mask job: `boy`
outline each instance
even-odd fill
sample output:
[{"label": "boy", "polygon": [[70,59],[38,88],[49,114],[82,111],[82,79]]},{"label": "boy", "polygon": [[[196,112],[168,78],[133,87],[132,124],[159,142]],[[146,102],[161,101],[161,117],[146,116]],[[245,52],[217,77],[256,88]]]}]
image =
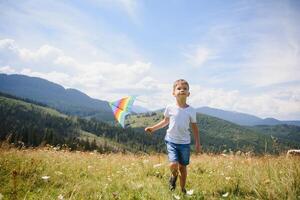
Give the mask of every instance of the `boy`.
[{"label": "boy", "polygon": [[191,124],[192,131],[194,135],[195,143],[196,153],[200,153],[200,146],[197,123],[196,118],[196,111],[186,103],[188,95],[190,95],[188,82],[182,79],[180,79],[174,82],[173,89],[173,95],[176,99],[176,104],[170,105],[167,106],[164,113],[164,119],[158,123],[153,126],[145,128],[145,131],[150,133],[150,134],[159,129],[164,127],[169,124],[169,126],[165,138],[170,164],[171,176],[169,182],[169,186],[171,191],[175,190],[177,177],[178,175],[178,169],[180,172],[180,180],[181,192],[186,193],[185,187],[187,174],[187,165],[189,164],[190,154],[190,138],[189,125]]}]

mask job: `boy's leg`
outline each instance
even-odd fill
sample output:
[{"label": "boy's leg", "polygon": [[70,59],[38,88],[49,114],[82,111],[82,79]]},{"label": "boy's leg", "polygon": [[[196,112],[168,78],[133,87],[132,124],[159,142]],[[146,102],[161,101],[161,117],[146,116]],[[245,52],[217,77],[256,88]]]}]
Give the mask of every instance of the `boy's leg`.
[{"label": "boy's leg", "polygon": [[172,174],[174,177],[178,176],[178,163],[176,162],[171,162],[170,165],[170,170]]},{"label": "boy's leg", "polygon": [[186,145],[182,145],[180,146],[179,155],[179,163],[180,179],[180,183],[181,189],[183,193],[186,193],[185,184],[186,186],[187,172],[187,165],[189,165],[190,157],[190,145],[188,144]]},{"label": "boy's leg", "polygon": [[169,180],[169,188],[171,191],[175,190],[176,186],[176,184],[178,173],[178,163],[176,162],[171,162],[170,165],[171,176]]},{"label": "boy's leg", "polygon": [[186,190],[185,189],[187,174],[187,167],[184,165],[179,164],[180,178],[180,185],[182,190]]}]

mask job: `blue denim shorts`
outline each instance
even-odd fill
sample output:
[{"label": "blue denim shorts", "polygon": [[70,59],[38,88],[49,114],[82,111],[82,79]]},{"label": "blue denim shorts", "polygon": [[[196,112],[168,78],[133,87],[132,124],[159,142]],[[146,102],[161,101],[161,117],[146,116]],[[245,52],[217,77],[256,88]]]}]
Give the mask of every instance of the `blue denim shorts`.
[{"label": "blue denim shorts", "polygon": [[168,157],[170,162],[177,162],[180,164],[185,166],[189,164],[190,156],[190,144],[177,144],[167,141],[165,141],[167,147]]}]

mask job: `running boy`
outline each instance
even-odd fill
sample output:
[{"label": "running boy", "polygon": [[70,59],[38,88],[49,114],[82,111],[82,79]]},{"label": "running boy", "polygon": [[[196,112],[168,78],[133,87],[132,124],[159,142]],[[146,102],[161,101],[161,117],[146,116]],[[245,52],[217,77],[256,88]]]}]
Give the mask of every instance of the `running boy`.
[{"label": "running boy", "polygon": [[178,171],[180,172],[180,181],[181,191],[186,194],[185,184],[186,186],[187,168],[188,163],[189,165],[190,155],[190,143],[191,141],[189,129],[189,125],[191,124],[192,131],[194,135],[196,153],[200,153],[200,146],[197,123],[196,118],[196,113],[195,109],[190,106],[186,103],[188,95],[190,95],[188,82],[182,79],[180,79],[174,82],[173,89],[173,95],[176,99],[176,103],[171,105],[167,106],[164,113],[164,119],[158,123],[153,126],[145,128],[145,131],[150,133],[150,134],[157,130],[162,128],[169,124],[166,134],[165,139],[166,147],[167,145],[168,156],[170,163],[171,176],[169,182],[169,186],[171,191],[175,190]]}]

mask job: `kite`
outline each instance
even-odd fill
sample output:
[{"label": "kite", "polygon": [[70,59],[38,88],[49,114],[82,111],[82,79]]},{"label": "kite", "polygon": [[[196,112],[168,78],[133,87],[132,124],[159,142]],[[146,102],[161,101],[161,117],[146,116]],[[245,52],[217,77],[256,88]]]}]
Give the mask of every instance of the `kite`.
[{"label": "kite", "polygon": [[132,108],[132,106],[136,98],[136,96],[128,96],[113,102],[109,102],[110,107],[111,107],[114,114],[116,120],[120,123],[123,128],[125,128],[125,118],[130,112]]}]

